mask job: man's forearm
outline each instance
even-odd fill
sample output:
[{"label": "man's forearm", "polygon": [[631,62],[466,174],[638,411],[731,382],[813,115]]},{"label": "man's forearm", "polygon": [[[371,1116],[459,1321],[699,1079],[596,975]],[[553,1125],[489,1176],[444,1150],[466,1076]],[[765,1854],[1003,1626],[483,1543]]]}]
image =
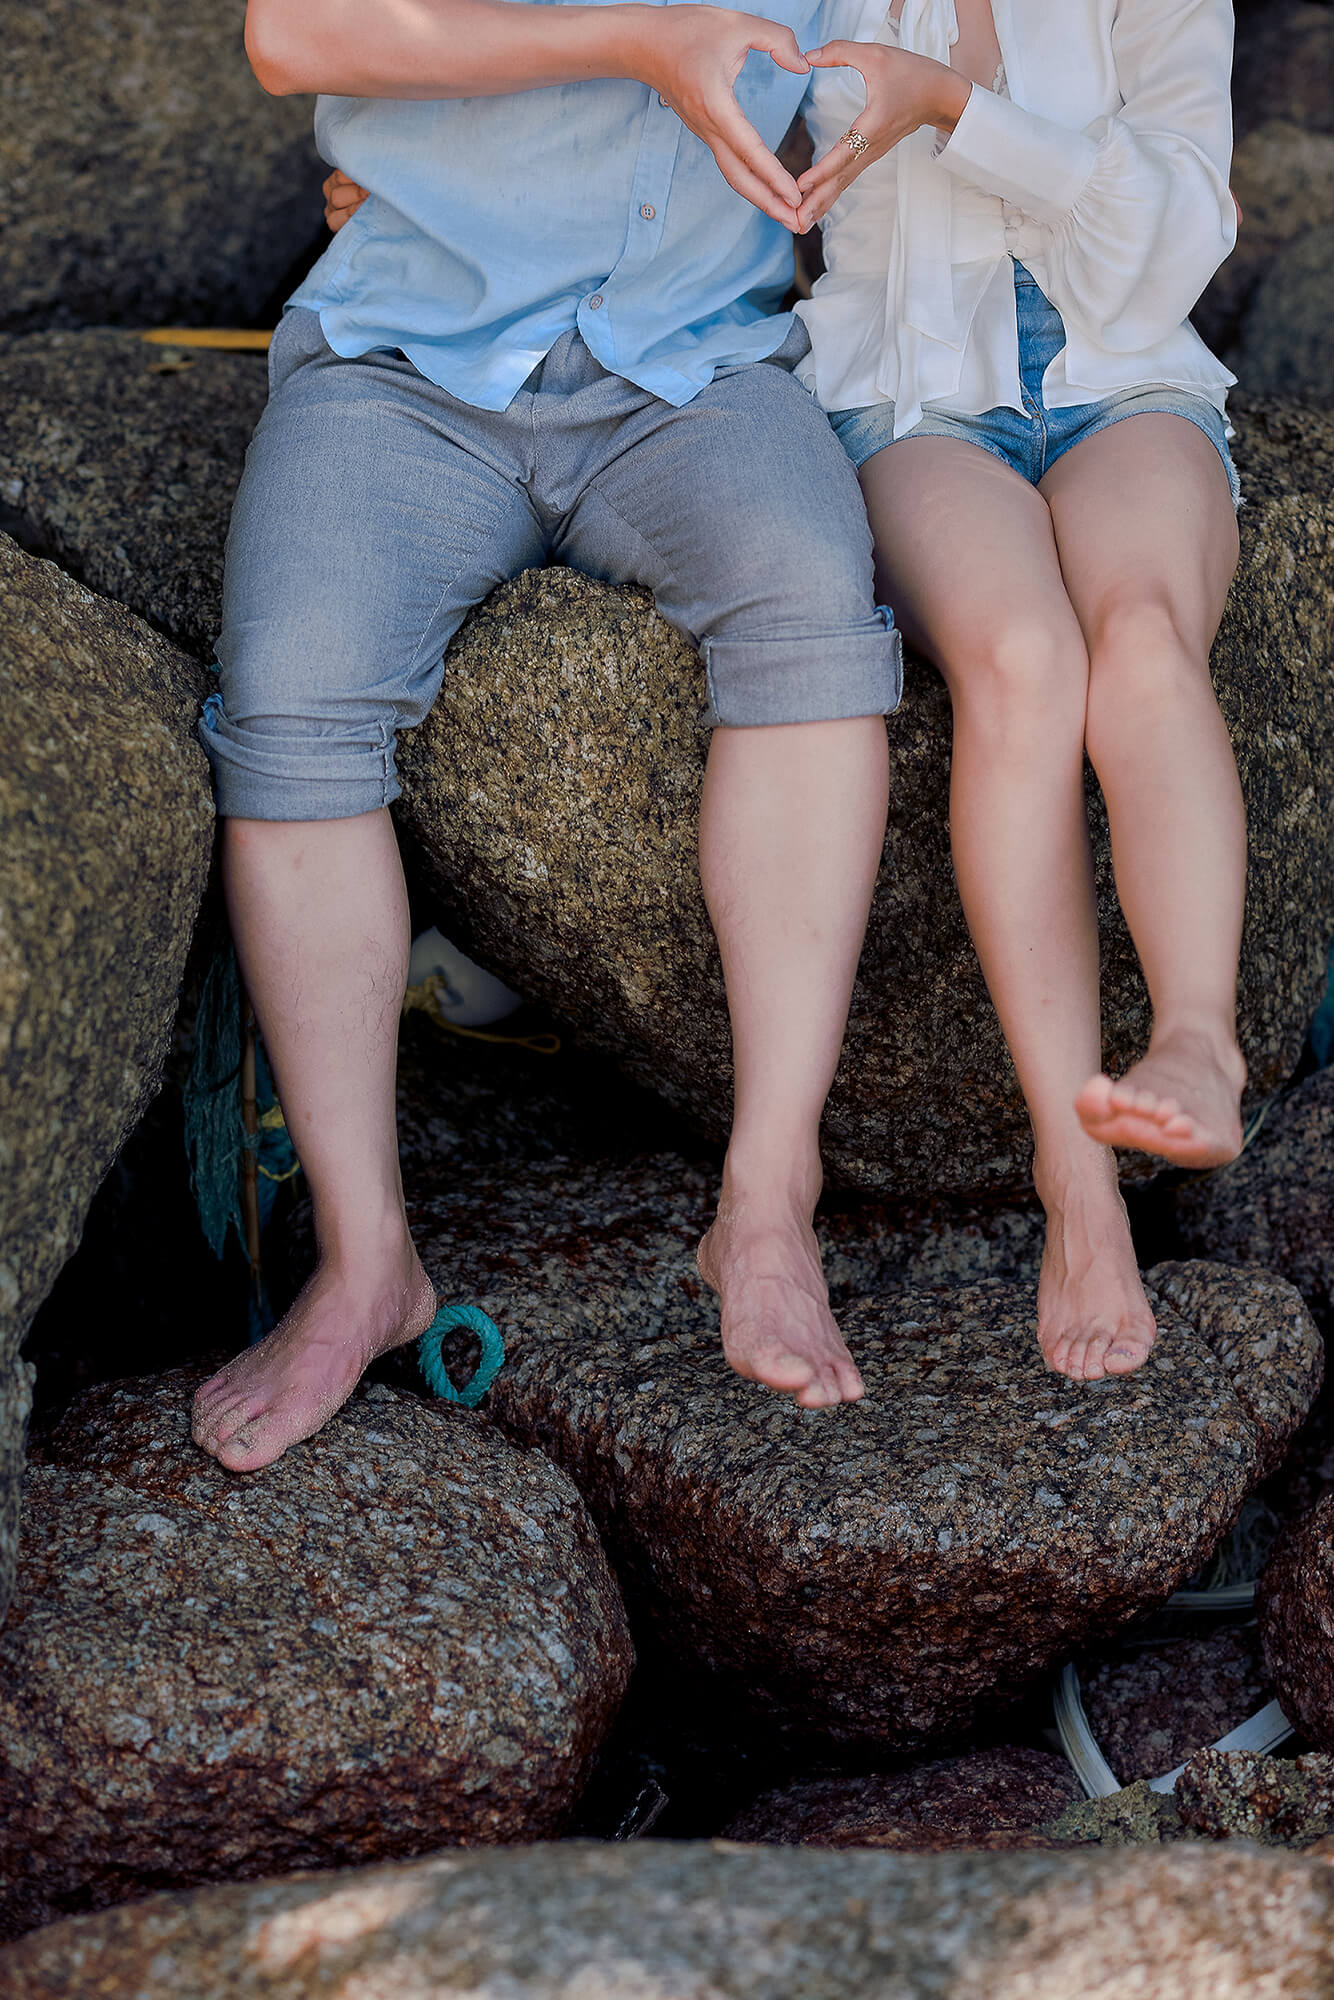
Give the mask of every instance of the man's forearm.
[{"label": "man's forearm", "polygon": [[641,75],[645,40],[657,10],[637,5],[559,6],[514,4],[514,0],[248,0],[245,43],[258,80],[272,94],[316,92],[334,95],[428,99],[502,94],[592,78]]}]

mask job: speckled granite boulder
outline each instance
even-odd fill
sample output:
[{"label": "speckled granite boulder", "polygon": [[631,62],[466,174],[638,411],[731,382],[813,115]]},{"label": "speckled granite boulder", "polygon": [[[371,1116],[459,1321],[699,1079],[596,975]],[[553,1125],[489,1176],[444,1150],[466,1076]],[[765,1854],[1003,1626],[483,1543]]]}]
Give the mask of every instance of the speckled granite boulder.
[{"label": "speckled granite boulder", "polygon": [[199,668],[125,612],[100,601],[45,563],[34,562],[0,535],[0,1048],[0,1616],[8,1597],[16,1486],[29,1379],[14,1373],[14,1359],[28,1324],[79,1237],[89,1199],[159,1084],[187,950],[207,873],[214,824],[206,761],[192,734],[204,681]]},{"label": "speckled granite boulder", "polygon": [[1176,1806],[1189,1833],[1216,1840],[1241,1839],[1268,1845],[1305,1848],[1334,1829],[1334,1757],[1318,1753],[1284,1759],[1248,1752],[1223,1752],[1207,1747],[1189,1760],[1175,1787]]},{"label": "speckled granite boulder", "polygon": [[452,1856],[355,1872],[170,1896],[43,1930],[0,1955],[5,2000],[54,2000],[57,1994],[133,1995],[139,2000],[294,2000],[397,1994],[417,2000],[796,2000],[1066,2000],[1095,1993],[1099,2000],[1316,2000],[1327,1991],[1334,1927],[1334,1874],[1320,1861],[1239,1846],[1178,1847],[1149,1854],[827,1854],[738,1848],[727,1844],[637,1842],[619,1846],[574,1844]]},{"label": "speckled granite boulder", "polygon": [[32,545],[100,592],[151,619],[193,652],[211,660],[218,624],[226,530],[247,444],[267,398],[267,372],[263,356],[166,349],[146,344],[133,332],[92,330],[0,338],[0,507]]},{"label": "speckled granite boulder", "polygon": [[1035,1343],[1035,1288],[1001,1280],[912,1291],[883,1288],[843,1308],[842,1323],[868,1388],[860,1404],[806,1413],[731,1374],[718,1349],[715,1311],[692,1266],[703,1191],[651,1160],[639,1168],[552,1170],[548,1180],[478,1172],[461,1187],[405,1176],[416,1242],[443,1295],[472,1297],[501,1323],[511,1357],[486,1406],[510,1432],[563,1464],[586,1495],[629,1594],[659,1646],[780,1729],[906,1750],[969,1731],[981,1713],[1041,1678],[1079,1646],[1165,1598],[1212,1550],[1319,1384],[1321,1345],[1298,1296],[1278,1280],[1197,1266],[1163,1266],[1162,1285],[1194,1300],[1188,1316],[1157,1289],[1163,1334],[1148,1365],[1131,1378],[1082,1387],[1045,1372]]},{"label": "speckled granite boulder", "polygon": [[[405,794],[399,813],[444,929],[716,1140],[726,1129],[730,1083],[726,1014],[716,952],[697,884],[694,823],[704,751],[701,672],[695,654],[653,612],[648,598],[557,570],[531,573],[500,591],[457,640],[434,716],[402,746]],[[1334,909],[1334,698],[1326,670],[1334,624],[1328,460],[1334,427],[1316,413],[1243,406],[1238,452],[1247,486],[1243,569],[1214,661],[1250,804],[1253,869],[1242,979],[1242,1032],[1257,1100],[1289,1076],[1324,983],[1320,908]],[[925,1192],[992,1197],[1027,1189],[1030,1142],[1026,1118],[954,895],[947,840],[948,702],[938,679],[919,666],[891,726],[891,826],[851,1026],[825,1125],[830,1179],[915,1201]],[[134,339],[80,334],[61,347],[45,336],[0,346],[0,491],[32,542],[204,652],[215,634],[222,515],[240,471],[242,437],[262,390],[262,367],[246,357],[198,357],[184,374],[157,377]],[[1130,1062],[1148,1030],[1143,989],[1114,903],[1109,852],[1098,831],[1109,1063]]]},{"label": "speckled granite boulder", "polygon": [[1334,1068],[1316,1072],[1274,1106],[1250,1146],[1235,1162],[1206,1176],[1186,1182],[1171,1198],[1173,1224],[1180,1244],[1189,1254],[1213,1256],[1236,1265],[1256,1265],[1282,1275],[1301,1292],[1319,1325],[1334,1330]]},{"label": "speckled granite boulder", "polygon": [[1312,230],[1278,252],[1257,289],[1246,315],[1235,365],[1242,380],[1256,393],[1307,397],[1326,406],[1334,404],[1334,344],[1329,333],[1334,310],[1334,224]]},{"label": "speckled granite boulder", "polygon": [[6,210],[0,246],[0,323],[14,327],[89,322],[249,324],[294,263],[320,235],[322,169],[311,137],[311,101],[267,98],[252,75],[242,47],[245,0],[138,1],[133,7],[104,7],[85,0],[47,0],[7,10],[6,61],[0,87]]},{"label": "speckled granite boulder", "polygon": [[1008,1746],[918,1763],[899,1771],[817,1780],[771,1792],[753,1802],[725,1828],[723,1837],[744,1842],[822,1847],[871,1847],[923,1852],[962,1848],[1003,1849],[1045,1844],[1035,1833],[1083,1793],[1066,1759],[1026,1746]]},{"label": "speckled granite boulder", "polygon": [[1251,1627],[1218,1629],[1156,1645],[1136,1645],[1121,1656],[1080,1665],[1080,1694],[1090,1728],[1107,1763],[1123,1784],[1164,1775],[1256,1713],[1274,1696],[1261,1658],[1258,1633]]},{"label": "speckled granite boulder", "polygon": [[0,1642],[0,1909],[10,1932],[163,1887],[416,1854],[439,1846],[534,1839],[558,1831],[619,1704],[633,1660],[619,1594],[585,1509],[567,1479],[539,1455],[519,1452],[481,1418],[456,1407],[428,1405],[382,1384],[359,1393],[338,1419],[262,1474],[230,1476],[189,1441],[189,1399],[199,1375],[180,1372],[91,1391],[65,1419],[28,1477],[18,1586]]},{"label": "speckled granite boulder", "polygon": [[1262,1575],[1257,1592],[1257,1606],[1266,1663],[1284,1712],[1307,1739],[1325,1750],[1334,1751],[1334,1497],[1332,1493],[1282,1537]]}]

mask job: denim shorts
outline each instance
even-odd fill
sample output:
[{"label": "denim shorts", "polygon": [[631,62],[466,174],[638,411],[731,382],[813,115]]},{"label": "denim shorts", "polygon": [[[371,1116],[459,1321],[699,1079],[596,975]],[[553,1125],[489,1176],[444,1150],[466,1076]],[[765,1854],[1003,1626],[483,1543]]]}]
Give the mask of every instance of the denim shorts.
[{"label": "denim shorts", "polygon": [[227,542],[218,693],[209,697],[200,727],[221,814],[278,821],[353,817],[396,799],[395,736],[425,718],[441,685],[446,647],[470,609],[517,572],[556,561],[607,581],[648,586],[662,614],[697,643],[705,661],[704,720],[730,725],[782,724],[886,713],[899,701],[902,646],[889,613],[875,605],[871,539],[859,486],[822,413],[791,372],[807,343],[798,324],[772,361],[724,367],[692,401],[677,408],[600,367],[576,331],[563,335],[503,412],[483,410],[450,396],[390,349],[343,359],[327,346],[316,314],[298,309],[284,317],[271,348],[271,397],[250,447]]},{"label": "denim shorts", "polygon": [[[981,446],[1036,486],[1053,464],[1077,444],[1129,416],[1152,413],[1174,414],[1193,422],[1215,445],[1227,474],[1234,507],[1240,506],[1240,482],[1228,447],[1225,421],[1210,401],[1184,390],[1156,384],[1135,388],[1071,408],[1047,409],[1041,389],[1047,368],[1066,343],[1064,320],[1023,265],[1014,266],[1022,396],[1026,414],[1003,406],[978,414],[931,411],[904,437],[949,437]],[[886,402],[829,413],[829,421],[856,467],[893,442],[894,404]]]}]

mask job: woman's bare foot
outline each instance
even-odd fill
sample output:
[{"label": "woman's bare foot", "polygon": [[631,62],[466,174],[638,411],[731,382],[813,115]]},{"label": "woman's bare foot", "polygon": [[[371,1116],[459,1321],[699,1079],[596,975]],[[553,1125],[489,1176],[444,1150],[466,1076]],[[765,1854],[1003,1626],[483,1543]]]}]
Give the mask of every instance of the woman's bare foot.
[{"label": "woman's bare foot", "polygon": [[1102,1145],[1141,1149],[1184,1167],[1201,1168],[1224,1164],[1237,1156],[1243,1143],[1239,1101],[1246,1074],[1244,1061],[1234,1041],[1186,1030],[1153,1035],[1147,1055],[1117,1082],[1100,1073],[1079,1092],[1074,1104],[1086,1133]]},{"label": "woman's bare foot", "polygon": [[725,1190],[717,1218],[699,1246],[697,1261],[702,1277],[722,1298],[722,1350],[738,1374],[789,1394],[802,1408],[822,1408],[862,1397],[863,1384],[830,1310],[818,1246],[807,1214],[795,1203],[733,1197]]},{"label": "woman's bare foot", "polygon": [[261,1342],[241,1354],[199,1388],[194,1401],[192,1425],[194,1440],[230,1470],[250,1473],[275,1461],[289,1446],[314,1434],[344,1404],[372,1359],[424,1333],[437,1311],[434,1291],[405,1231],[373,1268],[365,1257],[348,1266],[321,1263],[277,1328]]},{"label": "woman's bare foot", "polygon": [[1038,1293],[1038,1341],[1048,1367],[1077,1381],[1131,1373],[1144,1362],[1156,1338],[1156,1324],[1141,1283],[1128,1221],[1116,1182],[1114,1163],[1108,1155],[1106,1179],[1078,1189],[1039,1187],[1047,1212],[1047,1234]]}]

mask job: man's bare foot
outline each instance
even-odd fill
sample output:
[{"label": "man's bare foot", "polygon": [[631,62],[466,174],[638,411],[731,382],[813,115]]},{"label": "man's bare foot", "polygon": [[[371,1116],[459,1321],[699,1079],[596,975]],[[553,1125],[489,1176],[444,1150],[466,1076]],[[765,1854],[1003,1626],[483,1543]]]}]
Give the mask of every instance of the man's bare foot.
[{"label": "man's bare foot", "polygon": [[1103,1073],[1094,1077],[1078,1095],[1074,1105],[1087,1134],[1103,1145],[1141,1149],[1184,1167],[1200,1168],[1221,1165],[1236,1157],[1242,1146],[1240,1101],[1246,1066],[1235,1044],[1188,1031],[1153,1036],[1147,1056],[1115,1083]]},{"label": "man's bare foot", "polygon": [[1067,1188],[1059,1198],[1049,1191],[1042,1193],[1047,1211],[1047,1233],[1038,1294],[1038,1341],[1048,1368],[1078,1381],[1131,1373],[1143,1363],[1155,1342],[1156,1324],[1141,1283],[1127,1216],[1116,1184],[1114,1164],[1109,1159],[1106,1182],[1075,1192]]},{"label": "man's bare foot", "polygon": [[830,1310],[818,1245],[809,1222],[796,1207],[734,1199],[725,1194],[718,1216],[699,1246],[697,1261],[702,1278],[721,1296],[722,1341],[725,1358],[740,1375],[787,1393],[803,1408],[822,1408],[862,1397],[863,1384]]},{"label": "man's bare foot", "polygon": [[373,1271],[360,1261],[351,1272],[321,1263],[275,1331],[236,1358],[199,1388],[193,1406],[192,1430],[195,1441],[230,1470],[250,1473],[275,1461],[291,1445],[312,1435],[344,1404],[372,1359],[424,1333],[436,1313],[436,1295],[406,1235]]}]

